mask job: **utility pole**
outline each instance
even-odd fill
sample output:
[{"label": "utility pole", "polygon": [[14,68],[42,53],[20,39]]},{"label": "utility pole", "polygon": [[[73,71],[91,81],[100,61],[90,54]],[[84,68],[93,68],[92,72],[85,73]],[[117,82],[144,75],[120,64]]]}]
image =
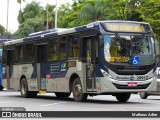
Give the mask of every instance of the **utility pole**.
[{"label": "utility pole", "polygon": [[55,17],[55,29],[57,29],[57,0],[56,0],[56,4]]},{"label": "utility pole", "polygon": [[7,18],[6,29],[6,33],[8,33],[8,23],[9,11],[9,0],[7,0]]},{"label": "utility pole", "polygon": [[48,31],[48,0],[47,1],[47,9],[46,7],[47,11],[46,9],[47,17],[47,22],[46,27]]}]

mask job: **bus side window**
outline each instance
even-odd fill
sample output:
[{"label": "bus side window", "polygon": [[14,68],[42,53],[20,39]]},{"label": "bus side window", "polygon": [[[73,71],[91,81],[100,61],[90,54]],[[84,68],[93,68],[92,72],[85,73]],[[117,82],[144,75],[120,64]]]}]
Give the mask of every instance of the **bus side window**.
[{"label": "bus side window", "polygon": [[72,37],[70,35],[68,38],[68,58],[73,58],[73,50],[72,41]]},{"label": "bus side window", "polygon": [[24,58],[25,62],[34,62],[36,60],[35,58],[36,54],[35,56],[35,49],[36,51],[35,46],[36,45],[27,43],[26,45],[25,43],[24,50]]},{"label": "bus side window", "polygon": [[50,40],[48,44],[48,60],[50,61],[54,60],[58,60],[59,48],[58,39],[56,38],[52,38],[55,40]]},{"label": "bus side window", "polygon": [[80,42],[79,38],[77,34],[73,35],[70,35],[68,41],[68,50],[69,48],[68,52],[69,50],[69,56],[68,54],[69,58],[79,58],[80,56]]},{"label": "bus side window", "polygon": [[15,49],[15,57],[14,55],[15,59],[15,63],[22,63],[23,61],[23,45],[21,44],[22,45],[17,45]]},{"label": "bus side window", "polygon": [[96,36],[92,36],[88,37],[84,37],[83,40],[83,44],[82,57],[85,59],[82,61],[92,63],[93,64],[98,63],[98,39],[96,39]]},{"label": "bus side window", "polygon": [[95,55],[96,53],[95,58],[95,63],[98,64],[98,40],[99,39],[95,40]]},{"label": "bus side window", "polygon": [[13,65],[14,61],[14,50],[8,50],[7,53],[7,65]]},{"label": "bus side window", "polygon": [[63,37],[61,37],[60,44],[60,60],[66,59],[67,55],[67,37],[65,36]]}]

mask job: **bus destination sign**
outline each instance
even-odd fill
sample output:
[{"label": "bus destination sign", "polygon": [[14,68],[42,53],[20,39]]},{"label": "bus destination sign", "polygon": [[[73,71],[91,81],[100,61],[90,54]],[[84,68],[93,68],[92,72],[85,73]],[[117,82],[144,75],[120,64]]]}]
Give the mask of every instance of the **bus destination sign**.
[{"label": "bus destination sign", "polygon": [[133,23],[135,24],[131,23],[105,23],[105,27],[108,31],[112,31],[125,32],[147,32],[151,31],[149,30],[149,26],[146,24],[137,24]]}]

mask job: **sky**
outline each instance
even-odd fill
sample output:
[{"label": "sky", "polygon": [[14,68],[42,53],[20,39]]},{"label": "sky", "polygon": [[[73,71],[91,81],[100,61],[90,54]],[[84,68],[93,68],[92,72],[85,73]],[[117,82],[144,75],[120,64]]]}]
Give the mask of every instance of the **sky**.
[{"label": "sky", "polygon": [[[20,4],[17,3],[17,0],[9,0],[9,9],[8,24],[8,31],[12,32],[11,33],[15,32],[18,28],[18,24],[19,26],[17,19],[20,7]],[[7,20],[7,0],[0,0],[0,24],[6,28]],[[40,2],[41,7],[42,6],[45,6],[47,4],[47,0],[24,0],[27,2],[22,2],[22,9],[28,4],[26,3],[31,3],[33,1]],[[57,0],[57,2],[58,6],[63,3],[70,2],[68,3],[72,3],[72,0]],[[56,0],[48,0],[48,3],[54,5],[56,4]]]}]

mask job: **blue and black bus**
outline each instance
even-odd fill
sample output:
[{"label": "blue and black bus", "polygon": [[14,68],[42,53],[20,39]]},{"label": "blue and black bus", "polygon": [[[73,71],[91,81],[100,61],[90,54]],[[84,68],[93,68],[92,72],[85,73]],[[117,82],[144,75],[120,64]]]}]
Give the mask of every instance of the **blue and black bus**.
[{"label": "blue and black bus", "polygon": [[53,30],[35,33],[24,38],[6,42],[4,43],[3,54],[3,85],[9,89],[20,90],[22,97],[35,97],[39,93],[54,92],[57,97],[69,97],[72,92],[75,101],[85,101],[88,96],[103,95],[112,95],[116,97],[119,102],[126,102],[130,97],[131,93],[135,93],[143,91],[155,91],[157,82],[156,79],[156,55],[154,34],[150,25],[144,22],[122,21],[98,21],[86,25],[73,28]]}]

